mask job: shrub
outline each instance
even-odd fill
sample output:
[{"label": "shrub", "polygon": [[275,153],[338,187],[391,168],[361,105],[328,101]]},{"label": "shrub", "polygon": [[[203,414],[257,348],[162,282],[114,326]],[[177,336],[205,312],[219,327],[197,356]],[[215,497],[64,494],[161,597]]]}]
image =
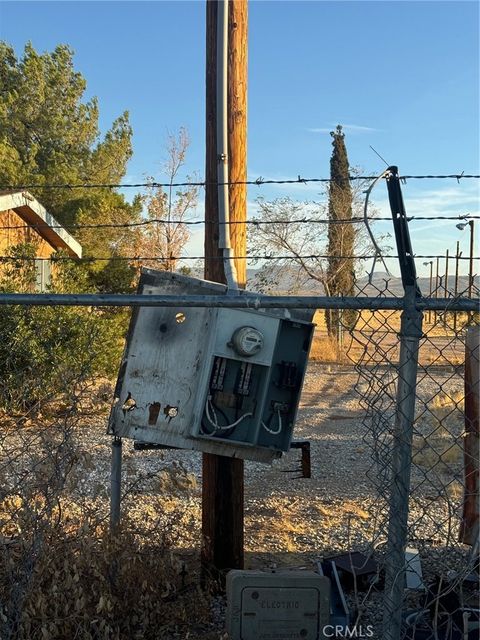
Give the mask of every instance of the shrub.
[{"label": "shrub", "polygon": [[[10,411],[38,410],[70,385],[74,392],[74,384],[96,375],[113,375],[120,360],[123,337],[128,318],[128,312],[108,309],[58,306],[47,307],[5,306],[0,319],[0,408]],[[0,290],[4,292],[21,292],[32,291],[35,281],[34,252],[31,244],[14,247],[10,253],[12,258],[0,277]],[[84,270],[80,266],[59,262],[52,277],[51,292],[85,291],[88,287]]]}]

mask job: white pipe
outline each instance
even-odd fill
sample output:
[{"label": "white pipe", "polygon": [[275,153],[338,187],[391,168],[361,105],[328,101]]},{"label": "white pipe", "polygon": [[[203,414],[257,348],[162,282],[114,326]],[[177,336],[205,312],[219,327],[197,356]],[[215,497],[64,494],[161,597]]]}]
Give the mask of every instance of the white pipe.
[{"label": "white pipe", "polygon": [[217,151],[218,206],[219,226],[219,248],[222,249],[225,276],[228,289],[238,290],[238,281],[230,239],[229,210],[229,188],[228,183],[229,179],[228,164],[228,4],[229,0],[218,0],[217,5],[217,52],[216,59],[217,63],[216,76]]}]

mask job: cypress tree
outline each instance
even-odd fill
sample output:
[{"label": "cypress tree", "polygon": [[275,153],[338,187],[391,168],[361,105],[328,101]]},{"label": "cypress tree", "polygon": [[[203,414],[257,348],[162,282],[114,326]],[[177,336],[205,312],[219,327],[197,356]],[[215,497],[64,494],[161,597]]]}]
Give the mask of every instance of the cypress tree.
[{"label": "cypress tree", "polygon": [[[338,125],[335,131],[331,132],[333,149],[330,164],[329,206],[328,215],[330,222],[328,228],[328,246],[327,253],[328,257],[326,294],[332,296],[350,296],[354,295],[355,276],[353,256],[354,252],[355,230],[351,223],[335,223],[336,220],[350,220],[352,216],[352,207],[353,199],[349,176],[349,164],[342,127]],[[339,334],[340,316],[343,325],[349,328],[355,323],[356,313],[352,310],[343,311],[331,310],[326,312],[326,321],[328,334],[337,339]]]}]

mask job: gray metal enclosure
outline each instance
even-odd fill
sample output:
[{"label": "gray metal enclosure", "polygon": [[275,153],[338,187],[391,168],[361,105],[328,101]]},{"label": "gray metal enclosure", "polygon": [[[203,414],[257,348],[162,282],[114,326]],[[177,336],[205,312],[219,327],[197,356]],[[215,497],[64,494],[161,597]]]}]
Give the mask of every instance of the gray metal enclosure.
[{"label": "gray metal enclosure", "polygon": [[[109,433],[143,442],[196,450],[227,456],[269,462],[289,449],[314,326],[311,321],[312,311],[211,308],[188,308],[180,305],[167,308],[141,308],[134,311],[115,393],[115,399],[109,421]],[[171,273],[143,270],[138,291],[144,295],[179,295],[192,294],[228,296],[225,286]]]}]

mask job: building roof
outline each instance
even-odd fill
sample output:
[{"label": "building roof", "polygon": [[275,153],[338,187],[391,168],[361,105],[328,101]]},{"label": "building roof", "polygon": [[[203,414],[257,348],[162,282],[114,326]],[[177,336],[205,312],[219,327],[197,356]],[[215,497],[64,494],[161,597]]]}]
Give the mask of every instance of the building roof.
[{"label": "building roof", "polygon": [[28,191],[10,191],[6,192],[0,192],[0,211],[13,210],[18,215],[43,238],[56,249],[66,251],[70,256],[80,258],[82,257],[82,247],[57,221]]}]

